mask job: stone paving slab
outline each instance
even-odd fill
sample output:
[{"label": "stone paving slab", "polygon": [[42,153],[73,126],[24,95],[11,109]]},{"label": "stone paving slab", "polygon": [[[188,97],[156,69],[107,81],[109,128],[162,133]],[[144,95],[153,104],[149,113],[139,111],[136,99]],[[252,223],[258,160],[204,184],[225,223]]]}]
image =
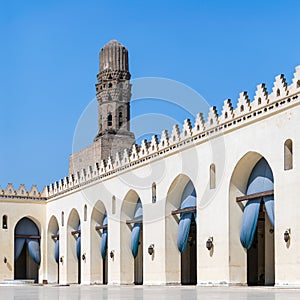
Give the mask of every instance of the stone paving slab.
[{"label": "stone paving slab", "polygon": [[77,285],[65,286],[50,285],[44,286],[34,285],[36,286],[10,286],[0,285],[0,299],[11,300],[9,299],[20,300],[33,300],[37,299],[50,300],[56,299],[63,300],[69,299],[74,300],[85,299],[83,300],[98,299],[110,299],[133,300],[137,299],[148,300],[175,300],[186,299],[191,300],[195,299],[200,300],[289,300],[300,300],[300,289],[292,288],[256,287],[206,287],[184,286],[95,286],[81,286]]}]

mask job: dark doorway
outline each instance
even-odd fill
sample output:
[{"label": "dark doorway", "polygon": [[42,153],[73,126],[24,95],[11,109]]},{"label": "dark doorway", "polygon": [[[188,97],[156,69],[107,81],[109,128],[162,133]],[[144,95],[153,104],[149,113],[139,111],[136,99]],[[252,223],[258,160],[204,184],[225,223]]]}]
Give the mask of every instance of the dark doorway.
[{"label": "dark doorway", "polygon": [[17,224],[14,231],[14,279],[34,280],[37,284],[38,280],[38,275],[39,267],[41,259],[40,248],[40,237],[39,230],[37,226],[31,219],[24,217]]},{"label": "dark doorway", "polygon": [[78,260],[78,284],[82,283],[81,282],[81,256]]},{"label": "dark doorway", "polygon": [[197,250],[196,243],[197,245],[196,238],[196,223],[193,214],[192,217],[190,229],[189,233],[187,246],[185,250],[181,255],[181,284],[184,285],[193,285],[197,284]]},{"label": "dark doorway", "polygon": [[34,280],[35,283],[38,283],[38,271],[39,267],[31,258],[26,244],[25,244],[20,255],[16,261],[15,263],[14,274],[14,278],[18,280]]},{"label": "dark doorway", "polygon": [[107,284],[108,282],[108,271],[107,273],[108,267],[108,262],[107,255],[105,259],[103,259],[103,284]]},{"label": "dark doorway", "polygon": [[247,252],[247,282],[249,286],[257,286],[274,285],[275,280],[274,263],[274,236],[273,229],[266,215],[265,208],[262,202],[260,208],[255,235],[251,248]]},{"label": "dark doorway", "polygon": [[139,238],[139,242],[138,251],[137,255],[134,260],[134,284],[138,285],[142,285],[143,283],[143,226],[141,225],[140,233]]}]

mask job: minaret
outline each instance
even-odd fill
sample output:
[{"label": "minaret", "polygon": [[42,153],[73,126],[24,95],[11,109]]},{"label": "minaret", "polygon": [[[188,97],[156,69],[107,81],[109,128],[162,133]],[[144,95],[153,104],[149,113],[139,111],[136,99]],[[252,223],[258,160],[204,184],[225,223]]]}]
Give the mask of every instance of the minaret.
[{"label": "minaret", "polygon": [[101,49],[100,54],[100,62],[99,73],[97,76],[98,82],[96,85],[96,94],[98,102],[98,133],[94,140],[96,141],[106,135],[125,135],[134,138],[133,133],[130,132],[130,109],[131,85],[129,81],[131,76],[129,72],[128,63],[128,51],[122,44],[115,40],[112,40]]},{"label": "minaret", "polygon": [[112,40],[101,49],[100,54],[99,74],[97,76],[98,83],[96,85],[96,95],[98,103],[98,132],[92,145],[70,156],[69,174],[73,174],[84,168],[91,166],[95,163],[100,163],[101,160],[107,160],[110,155],[114,161],[117,151],[122,155],[125,148],[131,149],[135,141],[134,135],[130,130],[130,105],[131,91],[130,76],[128,65],[128,51],[122,44],[115,40]]}]

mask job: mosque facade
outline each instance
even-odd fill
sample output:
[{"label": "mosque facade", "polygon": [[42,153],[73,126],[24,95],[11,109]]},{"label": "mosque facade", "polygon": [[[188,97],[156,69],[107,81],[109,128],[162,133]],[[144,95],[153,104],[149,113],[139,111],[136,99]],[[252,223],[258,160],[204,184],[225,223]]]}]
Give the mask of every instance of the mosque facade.
[{"label": "mosque facade", "polygon": [[163,131],[159,140],[156,135],[148,142],[144,141],[139,145],[135,144],[134,134],[129,129],[131,87],[127,49],[117,41],[111,41],[101,49],[99,73],[97,77],[96,92],[98,104],[98,131],[92,145],[70,156],[69,175],[38,191],[34,185],[28,192],[22,184],[17,191],[10,183],[0,193],[1,230],[0,282],[10,282],[14,280],[30,280],[40,283],[77,284],[99,284],[118,285],[125,284],[170,285],[189,284],[202,286],[237,285],[257,285],[300,286],[300,212],[297,208],[300,194],[300,133],[299,129],[300,109],[300,66],[296,67],[292,82],[288,84],[283,74],[277,76],[270,94],[264,84],[258,84],[254,99],[250,100],[246,92],[241,93],[235,109],[229,100],[224,101],[222,112],[218,114],[215,107],[211,107],[206,120],[200,112],[195,118],[195,125],[186,119],[182,126],[174,125],[172,132]]}]

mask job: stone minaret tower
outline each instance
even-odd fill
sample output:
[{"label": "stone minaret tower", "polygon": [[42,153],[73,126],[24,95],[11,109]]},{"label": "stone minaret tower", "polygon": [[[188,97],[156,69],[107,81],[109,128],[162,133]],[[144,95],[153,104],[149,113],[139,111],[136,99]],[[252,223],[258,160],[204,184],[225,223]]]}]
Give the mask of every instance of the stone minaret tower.
[{"label": "stone minaret tower", "polygon": [[100,54],[100,62],[99,73],[97,76],[98,82],[96,85],[96,93],[98,104],[98,132],[92,145],[70,156],[69,174],[73,174],[89,166],[93,166],[94,162],[99,163],[102,159],[107,161],[109,155],[115,160],[116,152],[120,152],[122,155],[125,148],[130,149],[135,142],[134,134],[130,130],[130,105],[131,91],[130,76],[128,65],[128,51],[122,44],[115,40],[112,40],[101,49]]},{"label": "stone minaret tower", "polygon": [[128,63],[128,51],[122,44],[115,40],[112,40],[101,49],[100,54],[100,64],[99,73],[97,76],[98,82],[96,85],[96,94],[98,102],[98,133],[94,141],[100,140],[102,136],[117,135],[125,135],[134,138],[133,134],[129,132],[130,128],[129,123],[130,111],[131,85],[129,81],[131,76],[129,72]]}]

